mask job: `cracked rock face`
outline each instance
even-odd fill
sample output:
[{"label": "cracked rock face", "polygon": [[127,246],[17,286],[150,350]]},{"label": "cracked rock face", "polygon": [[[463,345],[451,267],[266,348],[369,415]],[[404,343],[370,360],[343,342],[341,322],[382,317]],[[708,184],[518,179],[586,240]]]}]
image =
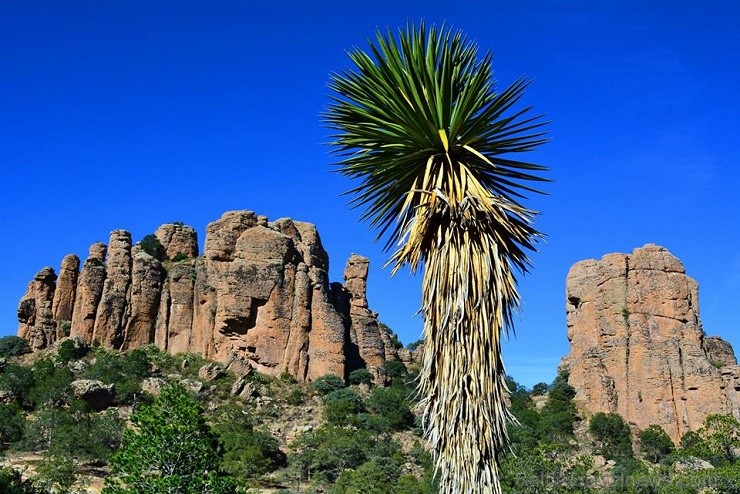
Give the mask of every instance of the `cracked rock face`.
[{"label": "cracked rock face", "polygon": [[328,277],[329,259],[314,225],[285,218],[272,222],[250,211],[231,211],[208,225],[203,257],[198,257],[197,235],[191,227],[177,223],[163,225],[155,232],[167,256],[160,262],[133,243],[129,231],[113,230],[108,245],[98,243],[91,246],[88,257],[79,273],[79,259],[72,255],[64,259],[59,280],[51,267],[38,272],[18,307],[19,335],[29,340],[33,349],[44,349],[63,336],[54,330],[63,321],[72,335],[92,344],[93,340],[107,348],[125,350],[151,344],[171,353],[196,353],[224,364],[226,368],[243,376],[253,369],[276,376],[286,371],[298,380],[311,380],[329,373],[345,377],[355,368],[380,369],[388,354],[376,315],[369,310],[366,297],[368,259],[352,255],[345,270],[346,287],[338,283],[330,285]]},{"label": "cracked rock face", "polygon": [[576,401],[587,413],[616,412],[639,430],[658,423],[676,443],[687,431],[699,429],[707,415],[718,413],[739,415],[740,368],[725,346],[711,342],[707,346],[699,316],[697,283],[686,275],[682,263],[664,248],[649,244],[629,254],[608,254],[600,260],[581,261],[571,268],[566,281],[566,310],[570,352],[561,365],[569,371],[569,383],[577,390]]}]

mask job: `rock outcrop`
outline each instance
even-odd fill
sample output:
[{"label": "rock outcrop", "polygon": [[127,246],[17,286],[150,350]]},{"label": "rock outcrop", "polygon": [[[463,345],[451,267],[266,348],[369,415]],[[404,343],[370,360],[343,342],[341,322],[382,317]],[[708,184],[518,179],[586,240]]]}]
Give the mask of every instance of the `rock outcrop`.
[{"label": "rock outcrop", "polygon": [[67,331],[70,329],[74,306],[79,273],[80,261],[76,255],[72,255],[65,256],[62,262],[59,276],[57,280],[52,305],[52,317],[56,324],[57,334],[57,339],[68,336]]},{"label": "rock outcrop", "polygon": [[34,276],[20,302],[17,313],[19,322],[18,335],[26,339],[33,350],[37,350],[45,348],[56,340],[56,327],[52,309],[57,276],[51,267],[45,267]]},{"label": "rock outcrop", "polygon": [[706,416],[714,413],[740,415],[740,369],[729,344],[718,338],[706,338],[700,322],[697,283],[686,275],[683,264],[664,248],[651,244],[635,250],[632,254],[608,254],[599,261],[588,260],[575,263],[567,276],[566,305],[570,352],[561,365],[569,374],[569,383],[578,391],[575,400],[586,413],[617,412],[639,430],[658,423],[676,443],[685,432],[700,428]]},{"label": "rock outcrop", "polygon": [[353,254],[345,271],[345,284],[328,282],[329,259],[314,225],[285,218],[273,222],[250,211],[231,211],[207,226],[204,255],[199,257],[196,230],[180,223],[161,225],[154,234],[162,247],[161,252],[146,253],[143,245],[133,245],[129,231],[113,230],[108,245],[94,243],[80,272],[76,256],[66,256],[59,279],[50,267],[36,274],[19,306],[19,335],[29,340],[34,349],[43,349],[66,335],[56,331],[65,320],[71,336],[109,348],[125,350],[151,344],[172,353],[189,352],[222,362],[225,368],[243,375],[252,369],[275,375],[286,372],[300,380],[309,380],[330,373],[346,377],[354,368],[367,367],[380,377],[384,359],[396,357],[383,340],[389,338],[368,306],[366,295],[368,259]]}]

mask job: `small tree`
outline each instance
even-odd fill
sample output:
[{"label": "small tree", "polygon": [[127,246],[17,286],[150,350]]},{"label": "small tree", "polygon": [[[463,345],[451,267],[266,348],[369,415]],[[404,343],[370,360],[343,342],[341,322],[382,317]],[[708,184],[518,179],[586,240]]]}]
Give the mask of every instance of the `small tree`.
[{"label": "small tree", "polygon": [[658,425],[653,424],[639,433],[640,444],[640,448],[644,456],[653,463],[657,463],[674,452],[675,446],[665,430]]},{"label": "small tree", "polygon": [[153,234],[146,235],[141,241],[140,245],[143,251],[160,261],[165,261],[167,258],[166,250],[157,237]]},{"label": "small tree", "polygon": [[730,415],[713,414],[706,417],[703,426],[698,432],[701,438],[705,443],[711,454],[721,460],[714,463],[734,463],[738,460],[738,456],[737,452],[740,447],[740,423],[737,419]]},{"label": "small tree", "polygon": [[217,439],[205,421],[203,409],[182,385],[176,384],[164,389],[151,406],[142,406],[130,419],[134,427],[124,432],[123,447],[111,458],[112,474],[107,479],[103,494],[136,494],[140,493],[155,494],[231,494],[236,492],[233,479],[221,475],[217,469],[222,455]]},{"label": "small tree", "polygon": [[10,443],[20,440],[23,434],[25,423],[25,419],[19,406],[14,402],[9,404],[0,404],[0,452],[7,448]]},{"label": "small tree", "polygon": [[602,412],[597,412],[591,419],[589,425],[589,431],[595,438],[599,451],[606,459],[618,461],[627,459],[633,456],[631,443],[629,426],[620,415],[613,413],[606,414]]},{"label": "small tree", "polygon": [[354,385],[367,384],[371,384],[373,380],[372,374],[365,368],[361,368],[353,371],[349,374],[349,380],[350,384]]},{"label": "small tree", "polygon": [[344,388],[331,392],[324,397],[324,415],[325,419],[329,424],[336,425],[347,425],[354,424],[357,420],[357,414],[365,410],[365,406],[362,397],[353,390],[349,388]]},{"label": "small tree", "polygon": [[379,416],[380,421],[384,427],[393,430],[401,430],[413,427],[414,423],[414,416],[409,407],[408,399],[404,390],[397,387],[391,387],[387,388],[375,388],[370,395],[367,401],[368,410]]},{"label": "small tree", "polygon": [[346,387],[344,380],[340,377],[333,374],[328,374],[315,379],[312,384],[315,390],[322,396],[324,396],[332,392]]},{"label": "small tree", "polygon": [[531,394],[533,396],[540,396],[545,394],[548,392],[549,388],[548,384],[544,382],[540,382],[540,383],[535,384],[532,389]]},{"label": "small tree", "polygon": [[26,340],[17,336],[7,336],[0,338],[0,357],[11,357],[29,353],[31,350]]},{"label": "small tree", "polygon": [[71,339],[66,339],[59,345],[58,356],[61,362],[66,364],[71,361],[80,359],[86,354],[89,349],[86,345],[80,344]]},{"label": "small tree", "polygon": [[255,430],[253,421],[247,411],[233,406],[224,406],[215,418],[214,430],[223,445],[223,451],[222,466],[225,471],[237,478],[251,479],[285,466],[287,462],[287,456],[280,450],[278,441],[267,432]]}]

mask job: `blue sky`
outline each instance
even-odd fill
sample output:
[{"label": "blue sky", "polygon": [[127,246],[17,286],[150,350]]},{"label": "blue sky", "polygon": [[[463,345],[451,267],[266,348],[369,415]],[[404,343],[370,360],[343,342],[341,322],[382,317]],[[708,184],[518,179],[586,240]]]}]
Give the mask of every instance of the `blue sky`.
[{"label": "blue sky", "polygon": [[92,241],[107,241],[110,230],[124,228],[138,241],[162,223],[179,220],[196,227],[203,241],[205,226],[229,209],[250,209],[274,219],[286,216],[316,223],[331,258],[331,279],[340,281],[345,260],[353,251],[370,257],[369,303],[406,343],[419,338],[422,324],[418,315],[420,278],[401,273],[392,280],[382,266],[387,258],[366,224],[358,223],[359,211],[348,209],[342,193],[353,185],[332,170],[327,131],[319,119],[328,102],[328,74],[349,67],[346,49],[363,46],[376,29],[395,28],[420,19],[462,29],[485,50],[495,51],[494,65],[501,89],[523,73],[535,80],[523,101],[551,119],[551,142],[529,158],[551,167],[548,196],[534,197],[527,204],[543,212],[537,226],[548,235],[521,286],[524,303],[515,338],[505,346],[508,371],[525,385],[553,379],[559,359],[567,353],[564,301],[564,279],[572,263],[612,252],[628,252],[648,242],[662,244],[682,260],[700,286],[701,314],[707,333],[723,336],[740,349],[738,297],[740,290],[740,167],[737,142],[740,76],[740,7],[729,1],[682,2],[486,1],[267,2],[215,1],[40,2],[5,0],[0,6],[0,197],[0,273],[0,335],[16,333],[16,306],[30,279],[42,266],[58,267],[65,253],[85,256]]}]

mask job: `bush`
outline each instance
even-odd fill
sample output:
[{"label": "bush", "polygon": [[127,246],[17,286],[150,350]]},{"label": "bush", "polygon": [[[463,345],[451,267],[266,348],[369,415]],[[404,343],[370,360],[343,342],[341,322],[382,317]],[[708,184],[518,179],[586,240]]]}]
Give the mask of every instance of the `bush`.
[{"label": "bush", "polygon": [[77,465],[71,455],[59,455],[48,452],[44,452],[43,459],[36,468],[36,475],[33,480],[36,487],[41,488],[43,492],[62,494],[72,494],[80,491],[72,490],[73,485],[78,481],[79,475]]},{"label": "bush", "polygon": [[399,340],[398,336],[390,327],[383,323],[379,321],[379,329],[387,334],[392,346],[397,350],[403,348],[403,343]]},{"label": "bush", "polygon": [[0,493],[5,494],[43,494],[35,489],[30,480],[23,480],[20,473],[12,468],[0,467]]},{"label": "bush", "polygon": [[48,408],[37,412],[35,419],[28,423],[24,436],[22,445],[24,449],[35,451],[47,449],[53,454],[64,457],[74,457],[89,461],[107,461],[120,444],[124,422],[113,408],[100,413],[90,413],[83,402],[75,401],[69,409]]},{"label": "bush", "polygon": [[10,443],[19,441],[22,437],[25,426],[25,418],[21,409],[16,403],[9,404],[0,404],[0,451],[6,450]]},{"label": "bush", "polygon": [[406,367],[402,362],[393,360],[387,360],[383,363],[383,367],[386,373],[387,378],[392,382],[396,384],[405,384],[405,379],[408,374],[408,371]]},{"label": "bush", "polygon": [[14,364],[7,364],[0,374],[0,390],[5,390],[9,392],[15,400],[18,405],[24,407],[30,404],[30,400],[29,395],[34,384],[34,380],[33,373],[30,368]]},{"label": "bush", "polygon": [[390,461],[386,458],[374,459],[364,463],[355,470],[347,470],[341,473],[335,484],[330,491],[330,494],[354,494],[358,493],[369,494],[386,494],[393,493],[395,484],[400,475],[401,469],[399,462]]},{"label": "bush", "polygon": [[226,407],[221,409],[216,419],[213,429],[223,446],[223,456],[221,464],[225,472],[244,479],[252,479],[285,466],[287,462],[287,456],[280,450],[278,441],[268,433],[254,429],[252,419],[246,411],[236,407]]},{"label": "bush", "polygon": [[574,388],[567,383],[568,375],[563,373],[557,376],[550,388],[548,398],[540,413],[540,417],[537,425],[538,435],[542,438],[546,438],[548,442],[562,442],[573,436],[573,425],[576,415],[576,408],[572,401],[576,393]]},{"label": "bush", "polygon": [[374,388],[367,400],[367,406],[369,410],[378,416],[382,424],[387,428],[393,430],[402,430],[414,427],[414,417],[410,409],[406,393],[402,388],[390,387],[388,388]]},{"label": "bush", "polygon": [[1,338],[0,339],[0,357],[7,358],[22,355],[31,351],[28,342],[24,339],[17,336],[6,336]]},{"label": "bush", "polygon": [[412,342],[407,345],[407,349],[413,352],[414,351],[420,346],[423,345],[424,341],[423,339],[420,339],[413,342]]},{"label": "bush", "polygon": [[609,460],[618,461],[632,458],[633,454],[629,426],[620,415],[613,413],[605,414],[607,413],[599,412],[592,416],[589,425],[589,431],[594,437],[596,441],[599,453]]},{"label": "bush", "polygon": [[332,392],[342,389],[346,387],[344,380],[338,376],[333,374],[327,374],[329,375],[322,376],[313,381],[312,385],[319,395],[324,396]]},{"label": "bush", "polygon": [[83,371],[83,378],[102,381],[107,384],[113,384],[116,394],[116,404],[133,404],[143,393],[140,388],[141,383],[149,374],[150,360],[146,350],[138,349],[121,354],[98,349],[95,356],[95,363]]},{"label": "bush", "polygon": [[350,384],[354,385],[367,384],[371,384],[373,380],[372,374],[365,368],[353,370],[349,375],[349,380]]},{"label": "bush", "polygon": [[30,400],[35,407],[47,406],[50,407],[59,407],[70,403],[71,399],[71,391],[70,384],[74,380],[74,376],[70,370],[66,365],[56,365],[51,359],[43,359],[35,363],[32,368],[33,379],[34,383],[28,394]]},{"label": "bush", "polygon": [[307,478],[333,480],[343,471],[349,469],[357,467],[366,461],[374,446],[371,434],[364,430],[353,430],[348,428],[333,426],[326,424],[315,430],[304,433],[290,446],[296,453],[292,455],[290,463],[297,468],[301,479]]},{"label": "bush", "polygon": [[153,234],[146,235],[141,241],[140,245],[143,251],[160,261],[163,261],[167,260],[166,250],[165,249],[157,237]]},{"label": "bush", "polygon": [[673,442],[663,428],[658,425],[653,424],[639,433],[640,445],[641,451],[646,458],[653,463],[657,463],[672,454],[675,449]]},{"label": "bush", "polygon": [[293,388],[286,398],[286,403],[293,406],[297,406],[303,404],[305,400],[304,401],[304,396],[302,391],[297,388]]},{"label": "bush", "polygon": [[58,356],[61,362],[66,364],[71,361],[77,360],[85,356],[89,349],[86,345],[78,343],[71,339],[67,339],[60,344],[58,350]]},{"label": "bush", "polygon": [[180,262],[188,260],[189,258],[188,254],[182,252],[178,252],[172,259],[173,262]]},{"label": "bush", "polygon": [[324,416],[327,423],[334,425],[348,425],[357,423],[357,414],[365,410],[365,406],[362,397],[353,390],[348,388],[344,388],[331,392],[324,397]]},{"label": "bush", "polygon": [[532,389],[531,395],[534,396],[540,396],[546,394],[548,391],[549,387],[545,382],[542,382],[535,384]]}]

